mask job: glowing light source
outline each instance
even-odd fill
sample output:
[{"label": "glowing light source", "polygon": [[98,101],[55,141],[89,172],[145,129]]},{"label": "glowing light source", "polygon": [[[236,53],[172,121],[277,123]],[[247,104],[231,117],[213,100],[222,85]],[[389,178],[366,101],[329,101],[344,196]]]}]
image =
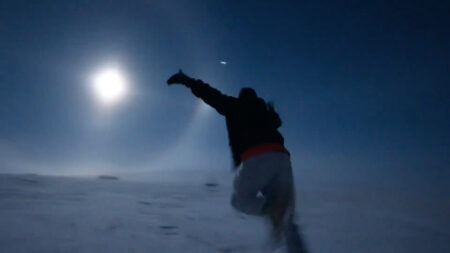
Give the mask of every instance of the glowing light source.
[{"label": "glowing light source", "polygon": [[124,98],[127,92],[127,84],[124,77],[119,70],[114,68],[109,68],[111,69],[106,69],[100,72],[94,76],[93,81],[93,90],[96,96],[103,104],[110,105],[115,103],[119,101]]}]

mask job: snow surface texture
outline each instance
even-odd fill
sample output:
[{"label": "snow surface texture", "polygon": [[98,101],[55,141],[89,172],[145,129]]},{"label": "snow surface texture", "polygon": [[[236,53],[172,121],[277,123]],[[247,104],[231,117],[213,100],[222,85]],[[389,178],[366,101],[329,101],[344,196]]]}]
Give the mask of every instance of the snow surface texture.
[{"label": "snow surface texture", "polygon": [[[80,178],[0,174],[0,252],[16,253],[23,252],[166,252],[170,253],[187,252],[243,252],[264,252],[268,242],[267,225],[262,219],[238,213],[230,208],[231,176],[218,175],[188,180],[183,176],[170,180],[170,176],[155,175],[140,182],[120,179],[112,176],[103,176],[96,178]],[[299,215],[306,241],[312,253],[389,252],[422,252],[445,253],[450,252],[449,212],[450,208],[448,196],[428,196],[409,193],[356,188],[348,186],[319,186],[298,190]]]}]

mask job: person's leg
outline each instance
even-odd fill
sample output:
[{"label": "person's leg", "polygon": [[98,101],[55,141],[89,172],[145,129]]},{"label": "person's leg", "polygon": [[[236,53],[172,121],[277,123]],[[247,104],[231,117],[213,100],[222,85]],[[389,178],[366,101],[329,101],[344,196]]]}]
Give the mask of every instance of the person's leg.
[{"label": "person's leg", "polygon": [[232,197],[231,203],[233,207],[242,212],[251,215],[256,215],[261,216],[265,214],[266,199],[265,196],[257,195],[261,190],[268,185],[275,175],[274,164],[274,156],[269,154],[262,154],[251,158],[245,161],[236,176],[234,182],[234,191]]},{"label": "person's leg", "polygon": [[262,191],[263,195],[267,197],[266,208],[266,212],[272,226],[272,236],[275,241],[280,241],[283,234],[283,222],[286,212],[289,207],[294,206],[294,200],[293,193],[294,195],[292,175],[289,155],[284,153],[274,153],[274,160],[277,162],[273,165],[276,169],[276,175],[273,179]]},{"label": "person's leg", "polygon": [[295,216],[291,215],[290,216],[287,220],[286,224],[284,226],[284,231],[283,231],[286,241],[286,242],[288,253],[305,253],[307,252],[306,247],[301,234],[301,231],[299,231],[299,227],[296,223],[295,225],[294,217]]},{"label": "person's leg", "polygon": [[306,247],[301,234],[301,231],[299,231],[299,226],[295,222],[295,214],[296,210],[295,203],[295,188],[294,184],[292,168],[289,156],[284,158],[282,162],[280,162],[282,169],[279,176],[280,192],[284,192],[283,197],[287,199],[289,204],[286,206],[283,215],[283,219],[281,227],[282,232],[285,238],[288,251],[288,253],[307,253]]}]

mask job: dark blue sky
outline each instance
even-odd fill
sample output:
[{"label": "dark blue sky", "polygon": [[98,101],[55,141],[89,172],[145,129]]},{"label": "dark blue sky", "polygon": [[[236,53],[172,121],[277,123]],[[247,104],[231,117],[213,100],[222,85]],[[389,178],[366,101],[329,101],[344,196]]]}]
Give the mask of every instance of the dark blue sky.
[{"label": "dark blue sky", "polygon": [[[356,182],[384,180],[418,182],[434,184],[449,176],[450,152],[450,96],[449,5],[444,1],[334,1],[148,1],[1,1],[0,13],[0,171],[8,172],[69,173],[142,171],[156,167],[230,169],[231,163],[227,143],[224,119],[204,107],[183,87],[166,87],[165,80],[181,67],[188,74],[203,79],[228,94],[236,95],[242,86],[254,87],[263,98],[273,101],[284,122],[281,132],[285,135],[287,147],[292,151],[295,170],[306,178],[342,178]],[[121,105],[108,112],[99,109],[88,89],[90,75],[97,69],[111,63],[119,64],[127,76],[134,95]],[[223,59],[228,65],[219,64]]]}]

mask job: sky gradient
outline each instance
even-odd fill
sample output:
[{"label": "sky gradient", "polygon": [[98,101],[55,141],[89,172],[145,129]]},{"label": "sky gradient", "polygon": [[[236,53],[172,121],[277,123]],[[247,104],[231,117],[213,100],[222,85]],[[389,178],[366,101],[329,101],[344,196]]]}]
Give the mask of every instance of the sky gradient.
[{"label": "sky gradient", "polygon": [[[355,1],[213,1],[160,1],[1,1],[0,14],[0,172],[66,174],[138,172],[155,169],[187,169],[196,168],[230,170],[231,162],[224,119],[199,101],[184,86],[168,87],[164,81],[180,68],[193,77],[200,78],[230,95],[237,95],[241,87],[253,87],[266,101],[273,101],[283,121],[281,131],[291,152],[295,172],[302,177],[377,184],[381,180],[395,184],[404,182],[435,186],[448,191],[450,155],[450,58],[448,24],[449,5],[443,1],[378,1],[371,3]],[[98,69],[111,64],[119,66],[129,79],[132,94],[124,103],[110,110],[100,108],[89,91],[90,77]]]}]

